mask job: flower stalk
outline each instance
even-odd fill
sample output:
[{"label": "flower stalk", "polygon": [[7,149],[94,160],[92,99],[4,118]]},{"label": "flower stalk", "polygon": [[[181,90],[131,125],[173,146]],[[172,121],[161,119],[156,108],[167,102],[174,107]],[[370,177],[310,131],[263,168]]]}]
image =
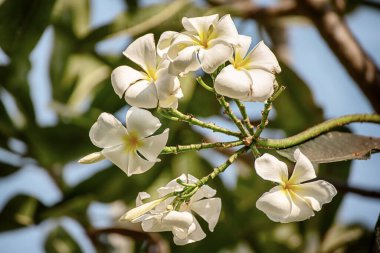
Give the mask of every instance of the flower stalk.
[{"label": "flower stalk", "polygon": [[242,140],[237,140],[239,141],[224,142],[206,143],[194,144],[186,145],[168,146],[164,147],[163,152],[162,150],[161,154],[175,154],[183,152],[192,151],[196,151],[204,149],[217,148],[221,148],[225,149],[238,146],[245,145],[244,141]]}]

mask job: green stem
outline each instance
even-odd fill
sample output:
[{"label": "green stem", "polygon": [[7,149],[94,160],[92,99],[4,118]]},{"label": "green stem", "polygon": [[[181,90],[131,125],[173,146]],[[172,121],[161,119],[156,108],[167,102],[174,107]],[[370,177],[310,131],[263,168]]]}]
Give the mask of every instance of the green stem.
[{"label": "green stem", "polygon": [[243,122],[245,126],[248,130],[250,134],[250,135],[254,135],[254,128],[252,124],[251,123],[249,118],[245,107],[244,104],[237,99],[234,99],[235,102],[238,107],[243,118]]},{"label": "green stem", "polygon": [[241,133],[244,137],[248,137],[249,135],[249,134],[245,128],[241,120],[237,118],[231,109],[228,102],[226,101],[224,97],[218,94],[216,94],[216,97],[218,101],[222,106],[224,108],[225,112],[231,119],[239,129]]},{"label": "green stem", "polygon": [[282,139],[269,139],[259,138],[256,142],[257,147],[263,148],[274,149],[279,149],[286,148],[300,144],[306,141],[316,137],[337,127],[346,125],[350,123],[359,122],[363,122],[376,123],[380,124],[380,115],[374,114],[355,114],[351,115],[348,115],[333,119],[329,120],[314,126],[300,133],[290,137]]},{"label": "green stem", "polygon": [[222,164],[214,169],[211,173],[206,176],[202,178],[197,182],[197,186],[201,186],[207,184],[207,182],[211,179],[213,179],[218,175],[223,172],[242,154],[249,150],[249,147],[243,147],[237,151],[227,159],[227,161]]},{"label": "green stem", "polygon": [[200,76],[196,78],[196,81],[204,88],[208,91],[212,92],[216,92],[213,90],[215,89],[209,86],[203,81],[202,76],[201,78]]},{"label": "green stem", "polygon": [[237,141],[225,142],[205,143],[196,144],[184,145],[171,146],[167,146],[162,150],[161,154],[169,154],[173,153],[175,154],[183,152],[191,151],[195,151],[203,149],[216,148],[223,148],[225,149],[238,146],[245,145],[244,141],[243,140],[239,140]]},{"label": "green stem", "polygon": [[218,126],[213,123],[206,123],[198,119],[191,115],[188,115],[184,114],[177,110],[172,108],[158,108],[157,111],[163,116],[171,120],[176,121],[180,121],[187,122],[191,124],[210,129],[216,132],[224,133],[224,134],[232,136],[241,137],[241,133],[229,130],[225,128]]}]

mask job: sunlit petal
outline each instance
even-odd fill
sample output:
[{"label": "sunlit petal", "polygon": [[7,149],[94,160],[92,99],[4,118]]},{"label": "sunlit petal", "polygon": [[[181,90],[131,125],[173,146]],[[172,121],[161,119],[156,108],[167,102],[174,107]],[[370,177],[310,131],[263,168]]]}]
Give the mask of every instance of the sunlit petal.
[{"label": "sunlit petal", "polygon": [[158,103],[157,92],[155,85],[155,84],[146,80],[141,80],[130,86],[127,90],[125,94],[125,99],[127,103],[133,106],[139,107],[142,108],[156,108]]},{"label": "sunlit petal", "polygon": [[124,126],[112,115],[107,113],[101,113],[97,120],[93,125],[90,130],[89,135],[92,142],[95,146],[102,148],[106,148],[121,144],[123,143],[123,138],[126,134],[126,130]]},{"label": "sunlit petal", "polygon": [[248,71],[251,77],[252,81],[252,93],[250,97],[245,100],[250,101],[256,101],[263,102],[267,100],[273,93],[274,89],[275,79],[275,75],[267,71],[259,69],[254,69],[249,71]]},{"label": "sunlit petal", "polygon": [[247,68],[250,69],[261,69],[274,73],[280,73],[281,69],[277,60],[275,56],[271,50],[265,45],[263,41],[262,41],[257,44],[257,45],[247,56],[246,60],[247,62]]},{"label": "sunlit petal", "polygon": [[302,182],[310,180],[316,178],[316,176],[314,168],[310,160],[302,153],[301,153],[299,149],[296,149],[294,153],[294,157],[296,161],[295,167],[291,177],[290,176],[289,183],[294,184],[298,184]]},{"label": "sunlit petal", "polygon": [[103,149],[102,154],[109,160],[113,163],[128,175],[129,155],[124,145],[120,145],[112,147]]},{"label": "sunlit petal", "polygon": [[156,161],[158,156],[161,152],[165,146],[167,142],[169,134],[169,129],[166,129],[163,133],[145,138],[141,140],[141,145],[137,149],[147,160],[152,161]]},{"label": "sunlit petal", "polygon": [[314,216],[314,214],[313,210],[306,201],[301,198],[301,197],[294,193],[290,192],[291,199],[292,203],[292,206],[290,215],[282,220],[280,220],[280,222],[285,223],[291,222],[302,221],[308,219],[312,216]]},{"label": "sunlit petal", "polygon": [[205,49],[200,49],[199,54],[198,56],[201,63],[202,69],[207,73],[212,73],[221,65],[227,61],[231,57],[233,53],[233,49],[230,45],[223,43],[218,43],[209,48]]},{"label": "sunlit petal", "polygon": [[209,199],[203,199],[190,204],[191,210],[192,210],[202,217],[204,220],[208,222],[210,231],[213,231],[218,221],[221,209],[221,199],[219,198],[213,198]]},{"label": "sunlit petal", "polygon": [[292,208],[292,204],[287,192],[283,190],[281,186],[276,186],[269,191],[265,193],[258,199],[256,203],[256,207],[267,215],[270,220],[277,222],[282,222],[291,214]]},{"label": "sunlit petal", "polygon": [[190,18],[184,17],[182,19],[182,23],[186,31],[193,32],[199,34],[204,34],[206,35],[209,30],[210,26],[216,24],[219,18],[219,14],[214,14],[214,15],[199,17]]},{"label": "sunlit petal", "polygon": [[112,86],[116,94],[121,98],[130,85],[134,84],[136,81],[141,80],[145,78],[145,75],[141,72],[134,69],[128,66],[120,66],[118,67],[112,71],[111,76],[111,80]]},{"label": "sunlit petal", "polygon": [[126,124],[128,132],[133,133],[137,133],[140,138],[146,137],[151,135],[160,128],[161,124],[159,120],[159,119],[152,115],[150,111],[142,109],[135,107],[131,107],[128,111],[126,115]]},{"label": "sunlit petal", "polygon": [[159,161],[160,160],[152,161],[148,161],[142,158],[135,152],[129,154],[129,162],[128,166],[127,175],[130,176],[134,174],[139,174],[143,173],[152,168],[157,161]]},{"label": "sunlit petal", "polygon": [[240,70],[236,70],[233,65],[229,65],[222,69],[222,70],[215,79],[215,83],[214,87],[217,93],[228,97],[237,99],[241,99],[249,97],[252,93],[251,87],[252,81],[249,75],[246,71]]},{"label": "sunlit petal", "polygon": [[172,41],[175,36],[178,35],[178,32],[170,31],[165,31],[165,32],[161,34],[160,38],[157,45],[157,53],[160,57],[164,58],[168,52],[169,49]]},{"label": "sunlit petal", "polygon": [[205,234],[197,220],[194,217],[194,220],[195,230],[185,238],[183,239],[177,238],[179,237],[174,236],[173,240],[176,245],[183,245],[191,243],[202,240],[203,239],[206,237],[206,234]]},{"label": "sunlit petal", "polygon": [[275,182],[280,183],[280,184],[287,181],[288,179],[288,171],[287,166],[284,162],[280,161],[275,157],[267,153],[265,153],[265,154],[255,160],[255,169],[257,174],[264,179],[267,180]]},{"label": "sunlit petal", "polygon": [[172,75],[186,74],[191,71],[195,71],[199,69],[200,68],[200,64],[197,57],[197,54],[200,47],[198,46],[190,46],[185,48],[179,52],[177,57],[173,59],[169,66],[169,73]]},{"label": "sunlit petal", "polygon": [[212,32],[209,39],[209,46],[213,46],[220,42],[224,42],[231,45],[236,45],[238,42],[238,32],[234,23],[230,15],[229,14],[224,16],[216,23],[215,27]]}]

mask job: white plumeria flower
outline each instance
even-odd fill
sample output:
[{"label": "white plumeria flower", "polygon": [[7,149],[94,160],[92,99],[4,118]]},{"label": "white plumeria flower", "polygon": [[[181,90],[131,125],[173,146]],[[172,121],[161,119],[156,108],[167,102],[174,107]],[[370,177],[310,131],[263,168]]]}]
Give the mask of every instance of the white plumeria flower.
[{"label": "white plumeria flower", "polygon": [[227,61],[233,55],[233,46],[238,44],[238,32],[229,14],[219,19],[219,14],[215,15],[191,18],[184,17],[182,21],[185,31],[181,33],[171,32],[171,31],[163,33],[158,44],[158,53],[162,56],[167,56],[171,61],[169,68],[169,72],[174,75],[185,74],[191,71],[195,71],[201,68],[207,73],[213,73],[219,66]]},{"label": "white plumeria flower", "polygon": [[[158,118],[154,117],[149,111],[135,107],[131,107],[126,114],[126,128],[113,115],[106,113],[102,113],[98,118],[96,123],[90,128],[90,138],[93,144],[103,150],[100,153],[96,151],[95,156],[99,155],[103,156],[112,162],[121,169],[129,176],[142,173],[150,169],[156,162],[161,161],[157,158],[167,143],[169,129],[158,135],[150,136],[160,128],[161,124]],[[86,157],[93,157],[92,153],[78,162],[87,161]],[[143,156],[142,158],[139,154]]]},{"label": "white plumeria flower", "polygon": [[275,56],[267,46],[262,41],[258,43],[258,45],[248,53],[251,42],[251,38],[249,36],[239,35],[239,45],[235,49],[234,57],[230,60],[231,64],[222,69],[216,78],[215,83],[215,88],[216,92],[222,95],[244,101],[258,101],[263,102],[271,96],[274,90],[275,80],[275,73],[280,73],[281,69]]},{"label": "white plumeria flower", "polygon": [[215,190],[205,185],[199,188],[197,192],[193,195],[187,203],[182,203],[178,210],[173,210],[172,204],[176,197],[172,194],[181,190],[185,187],[177,183],[177,179],[191,184],[199,181],[191,175],[181,175],[180,177],[171,181],[164,187],[158,188],[158,193],[161,198],[144,204],[142,200],[150,197],[150,195],[144,192],[139,193],[136,202],[136,207],[125,214],[121,219],[133,222],[142,222],[142,229],[147,232],[153,232],[172,231],[174,243],[178,245],[183,245],[202,240],[206,235],[198,222],[192,213],[193,212],[202,217],[209,225],[209,230],[213,231],[219,218],[221,207],[221,202],[220,198],[211,198],[216,194]]},{"label": "white plumeria flower", "polygon": [[320,211],[323,204],[330,202],[337,192],[333,185],[323,180],[319,180],[306,183],[303,182],[316,178],[315,170],[309,159],[297,149],[294,153],[294,157],[296,162],[294,170],[290,178],[288,176],[288,169],[286,164],[268,153],[255,160],[255,169],[258,175],[264,179],[278,183],[279,185],[274,187],[268,192],[263,194],[256,203],[256,207],[267,215],[272,221],[284,223],[302,221],[309,218],[314,215],[314,211]]},{"label": "white plumeria flower", "polygon": [[128,47],[123,53],[128,58],[140,66],[144,71],[139,71],[127,66],[120,66],[113,70],[111,77],[112,85],[116,94],[121,98],[124,96],[127,103],[133,106],[144,108],[154,108],[158,106],[166,108],[171,107],[176,108],[178,105],[178,99],[183,97],[178,77],[168,73],[169,61],[157,56],[155,43],[153,34],[147,34],[137,39],[132,43]]}]

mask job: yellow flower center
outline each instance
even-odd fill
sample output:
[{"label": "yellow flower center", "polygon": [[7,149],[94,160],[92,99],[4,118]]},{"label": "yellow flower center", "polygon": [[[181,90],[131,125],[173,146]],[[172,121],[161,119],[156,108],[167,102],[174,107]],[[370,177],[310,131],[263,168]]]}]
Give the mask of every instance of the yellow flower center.
[{"label": "yellow flower center", "polygon": [[147,70],[147,74],[149,79],[149,81],[151,81],[155,82],[157,79],[157,73],[156,69],[152,68],[148,68]]},{"label": "yellow flower center", "polygon": [[124,136],[125,149],[127,153],[129,153],[137,150],[138,147],[142,144],[138,137],[139,136],[135,133],[130,133]]}]

